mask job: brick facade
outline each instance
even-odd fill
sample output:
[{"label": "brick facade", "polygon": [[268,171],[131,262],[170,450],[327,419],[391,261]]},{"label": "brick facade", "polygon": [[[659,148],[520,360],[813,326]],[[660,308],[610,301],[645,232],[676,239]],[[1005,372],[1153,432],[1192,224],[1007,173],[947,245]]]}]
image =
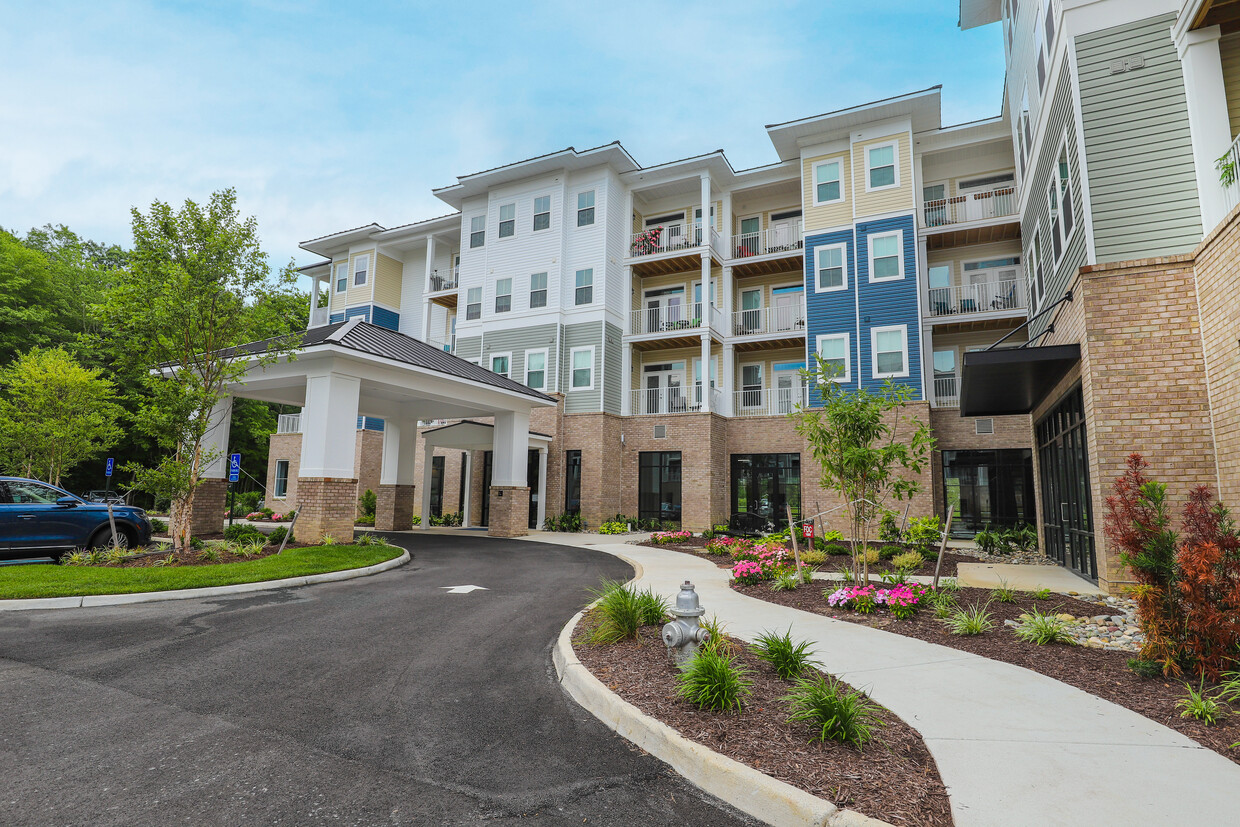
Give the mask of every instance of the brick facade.
[{"label": "brick facade", "polygon": [[299,479],[300,497],[294,531],[295,537],[304,542],[315,542],[328,534],[338,542],[348,543],[352,541],[356,516],[356,494],[358,483],[355,479],[304,477]]},{"label": "brick facade", "polygon": [[[266,506],[278,511],[289,511],[299,508],[299,495],[298,486],[302,435],[298,433],[277,433],[270,436],[268,465],[266,483],[269,492],[265,500]],[[382,463],[383,432],[371,430],[357,430],[356,435],[354,477],[358,482],[358,487],[352,498],[356,505],[361,494],[368,489],[378,493]],[[272,496],[276,475],[276,464],[280,459],[289,461],[288,480],[286,496],[278,499]]]},{"label": "brick facade", "polygon": [[202,479],[195,490],[190,505],[190,535],[217,534],[223,531],[226,514],[227,481],[223,479]]},{"label": "brick facade", "polygon": [[416,498],[416,485],[384,485],[380,484],[377,494],[377,503],[375,521],[375,528],[382,531],[397,530],[407,530],[411,528]]},{"label": "brick facade", "polygon": [[1195,250],[1195,270],[1207,389],[1211,407],[1211,422],[1217,462],[1217,487],[1221,501],[1240,511],[1240,345],[1240,208],[1236,208]]},{"label": "brick facade", "polygon": [[529,505],[529,487],[492,486],[490,490],[488,535],[498,537],[514,537],[528,535]]}]

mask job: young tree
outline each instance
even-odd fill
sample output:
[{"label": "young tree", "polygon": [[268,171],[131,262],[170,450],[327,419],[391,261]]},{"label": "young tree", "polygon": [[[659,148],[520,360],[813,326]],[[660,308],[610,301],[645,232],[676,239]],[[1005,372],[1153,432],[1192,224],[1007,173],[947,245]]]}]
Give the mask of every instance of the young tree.
[{"label": "young tree", "polygon": [[[154,467],[126,466],[134,475],[134,486],[172,504],[171,535],[178,550],[190,543],[190,514],[203,471],[218,457],[203,444],[212,424],[211,411],[246,372],[247,364],[232,360],[225,349],[267,336],[271,319],[251,310],[255,304],[277,303],[296,293],[292,262],[274,276],[260,247],[255,218],[240,218],[233,189],[214,192],[206,206],[187,200],[179,211],[157,200],[146,214],[132,210],[133,246],[128,270],[122,272],[104,307],[104,322],[113,341],[149,368],[166,365],[168,369],[147,373],[148,398],[136,416],[139,426],[157,438],[167,455]],[[260,364],[269,363],[294,348],[294,337],[284,336],[256,358]]]},{"label": "young tree", "polygon": [[888,500],[909,500],[920,488],[915,477],[924,469],[934,445],[928,424],[903,413],[913,394],[911,386],[887,381],[880,392],[872,393],[863,389],[848,390],[834,380],[839,369],[818,356],[814,367],[803,374],[807,383],[820,390],[822,408],[799,408],[790,414],[796,421],[797,431],[805,438],[812,456],[820,464],[822,485],[841,494],[852,529],[853,573],[868,582],[868,553],[871,523],[886,511]]},{"label": "young tree", "polygon": [[0,388],[5,394],[0,400],[0,445],[9,465],[24,476],[44,478],[53,485],[59,485],[61,476],[81,462],[97,455],[116,442],[122,432],[116,423],[122,416],[113,384],[100,376],[100,371],[84,368],[61,348],[41,349],[37,346],[0,371]]}]

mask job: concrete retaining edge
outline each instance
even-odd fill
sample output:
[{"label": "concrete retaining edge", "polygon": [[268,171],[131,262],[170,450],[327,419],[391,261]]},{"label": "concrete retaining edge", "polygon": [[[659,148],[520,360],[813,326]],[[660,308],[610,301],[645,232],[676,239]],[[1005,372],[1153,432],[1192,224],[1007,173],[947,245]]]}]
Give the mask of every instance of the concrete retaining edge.
[{"label": "concrete retaining edge", "polygon": [[400,556],[375,565],[298,577],[212,587],[127,594],[0,600],[0,611],[11,611],[110,606],[173,600],[190,599],[298,587],[322,583],[343,581],[377,574],[408,563],[412,557],[405,549]]}]

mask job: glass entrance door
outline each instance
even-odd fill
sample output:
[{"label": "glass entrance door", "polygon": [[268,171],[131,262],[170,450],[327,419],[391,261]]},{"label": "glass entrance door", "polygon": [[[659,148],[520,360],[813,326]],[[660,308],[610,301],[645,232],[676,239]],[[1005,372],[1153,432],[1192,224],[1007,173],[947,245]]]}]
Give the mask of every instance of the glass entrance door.
[{"label": "glass entrance door", "polygon": [[642,407],[645,414],[654,414],[684,412],[686,405],[683,392],[684,374],[684,362],[646,365],[643,370],[644,379]]},{"label": "glass entrance door", "polygon": [[681,521],[681,451],[669,452],[639,452],[639,519],[652,520],[679,525]]},{"label": "glass entrance door", "polygon": [[774,372],[774,386],[776,414],[787,414],[792,412],[801,400],[801,377],[799,371],[784,371]]},{"label": "glass entrance door", "polygon": [[736,335],[744,335],[763,332],[761,319],[762,293],[761,289],[742,290],[741,297],[741,313],[740,320],[737,326]]},{"label": "glass entrance door", "polygon": [[790,331],[803,328],[805,324],[804,317],[801,309],[803,301],[803,286],[792,287],[781,287],[773,290],[773,329],[780,332]]},{"label": "glass entrance door", "polygon": [[1092,520],[1085,419],[1082,390],[1078,386],[1036,424],[1039,458],[1039,471],[1042,494],[1042,525],[1047,555],[1061,564],[1096,582],[1098,577]]},{"label": "glass entrance door", "polygon": [[684,298],[684,287],[678,287],[654,291],[648,291],[645,295],[645,317],[641,332],[652,333],[687,326],[683,304]]}]

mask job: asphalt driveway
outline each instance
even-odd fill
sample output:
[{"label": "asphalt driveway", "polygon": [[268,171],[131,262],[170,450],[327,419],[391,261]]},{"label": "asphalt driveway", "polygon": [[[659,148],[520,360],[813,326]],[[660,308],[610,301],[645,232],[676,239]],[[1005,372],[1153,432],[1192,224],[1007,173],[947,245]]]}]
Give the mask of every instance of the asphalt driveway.
[{"label": "asphalt driveway", "polygon": [[[448,824],[526,820],[542,824],[724,825],[749,823],[741,815],[698,792],[656,760],[633,749],[564,695],[556,683],[549,650],[563,623],[585,602],[584,588],[606,577],[628,579],[629,566],[601,553],[529,542],[408,534],[390,537],[415,555],[411,564],[374,577],[278,592],[120,607],[0,613],[0,777],[4,778],[2,822],[16,824]],[[442,586],[485,586],[487,590],[451,595]]]}]

